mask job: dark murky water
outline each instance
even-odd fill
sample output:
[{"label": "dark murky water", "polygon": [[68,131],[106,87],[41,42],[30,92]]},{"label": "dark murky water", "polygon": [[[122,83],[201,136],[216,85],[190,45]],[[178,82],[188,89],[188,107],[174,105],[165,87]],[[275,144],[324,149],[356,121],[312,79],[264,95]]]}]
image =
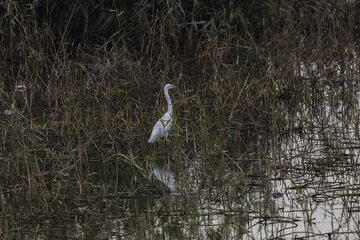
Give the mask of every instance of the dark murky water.
[{"label": "dark murky water", "polygon": [[[103,189],[104,195],[91,195],[83,197],[80,193],[78,198],[58,199],[54,196],[58,209],[49,208],[48,212],[37,211],[36,206],[40,204],[25,205],[19,200],[14,201],[12,197],[17,192],[2,192],[3,215],[1,235],[21,239],[27,238],[44,239],[50,238],[103,239],[360,239],[360,210],[359,111],[359,102],[352,104],[340,97],[343,90],[322,85],[316,90],[321,92],[321,99],[303,102],[297,107],[298,111],[290,111],[285,105],[279,108],[279,115],[283,114],[289,122],[288,128],[274,135],[264,137],[260,132],[258,138],[241,139],[246,143],[244,148],[240,148],[232,139],[229,131],[228,147],[223,148],[216,146],[206,154],[164,152],[164,148],[156,155],[155,162],[148,157],[135,161],[137,167],[126,168],[120,167],[101,170],[102,164],[89,175],[90,188]],[[147,189],[138,189],[136,182],[145,181],[140,179],[145,179]],[[109,184],[116,185],[116,191],[106,190]],[[68,189],[70,197],[79,194]],[[360,99],[356,90],[355,99]],[[132,159],[127,159],[130,166]],[[142,164],[145,160],[149,165]]]}]

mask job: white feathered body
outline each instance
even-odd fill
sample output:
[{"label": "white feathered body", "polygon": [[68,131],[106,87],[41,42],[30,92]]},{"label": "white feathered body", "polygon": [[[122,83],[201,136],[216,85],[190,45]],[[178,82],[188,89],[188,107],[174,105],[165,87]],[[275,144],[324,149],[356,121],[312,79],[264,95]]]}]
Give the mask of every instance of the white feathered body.
[{"label": "white feathered body", "polygon": [[152,143],[158,140],[163,137],[167,138],[169,132],[171,128],[173,119],[172,118],[172,111],[173,113],[171,99],[168,93],[169,89],[176,88],[176,86],[171,84],[166,84],[164,87],[164,94],[168,105],[168,109],[166,113],[158,120],[154,126],[150,137],[148,141],[150,143]]},{"label": "white feathered body", "polygon": [[167,112],[156,122],[156,123],[153,128],[151,135],[148,141],[150,143],[152,143],[158,140],[163,137],[167,138],[167,137],[172,125],[172,118],[171,113]]}]

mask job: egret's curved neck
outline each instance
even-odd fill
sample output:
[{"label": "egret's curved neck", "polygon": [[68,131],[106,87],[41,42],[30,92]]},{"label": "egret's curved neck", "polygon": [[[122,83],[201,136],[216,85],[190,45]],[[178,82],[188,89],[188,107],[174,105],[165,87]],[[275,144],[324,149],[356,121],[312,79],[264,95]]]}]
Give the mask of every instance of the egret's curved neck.
[{"label": "egret's curved neck", "polygon": [[168,111],[171,115],[172,113],[172,102],[168,92],[169,89],[165,88],[164,91],[165,97],[167,101],[168,107],[167,113]]}]

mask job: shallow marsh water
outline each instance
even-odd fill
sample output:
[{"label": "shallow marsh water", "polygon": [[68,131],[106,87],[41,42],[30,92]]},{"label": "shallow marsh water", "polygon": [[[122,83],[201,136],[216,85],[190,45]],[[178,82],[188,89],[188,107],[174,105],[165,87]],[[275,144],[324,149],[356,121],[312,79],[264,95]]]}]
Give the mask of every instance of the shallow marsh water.
[{"label": "shallow marsh water", "polygon": [[[294,105],[279,97],[278,105],[273,107],[271,114],[286,122],[286,127],[271,133],[261,122],[248,122],[240,128],[235,121],[224,124],[215,132],[208,131],[202,135],[183,141],[180,133],[186,132],[180,124],[175,125],[166,147],[162,141],[151,146],[146,150],[127,155],[123,154],[128,146],[118,146],[116,153],[111,155],[104,153],[103,157],[76,156],[56,153],[63,163],[60,167],[46,162],[51,158],[39,150],[23,151],[23,155],[7,153],[2,158],[3,182],[1,192],[2,217],[0,235],[6,238],[29,239],[65,238],[86,239],[360,239],[360,207],[359,114],[359,86],[354,80],[352,90],[348,93],[340,88],[331,88],[325,84],[317,86],[304,94],[304,101],[300,101]],[[27,167],[47,170],[34,178],[26,177],[26,171],[15,163],[24,164],[35,156],[36,160]],[[23,184],[6,185],[5,180],[15,171],[25,171]],[[38,182],[45,182],[43,186],[49,188],[38,193],[29,191],[27,187]],[[180,117],[187,114],[180,112],[178,122],[186,125],[189,119]],[[74,168],[76,161],[84,161],[84,169]]]},{"label": "shallow marsh water", "polygon": [[[22,201],[12,202],[12,196],[15,192],[2,192],[2,204],[10,205],[9,215],[1,220],[8,236],[21,239],[25,237],[40,239],[48,238],[105,239],[272,239],[292,239],[296,238],[315,239],[358,239],[360,231],[359,226],[360,197],[358,139],[354,131],[348,130],[344,139],[344,127],[317,126],[313,121],[309,121],[313,126],[302,126],[302,131],[289,132],[287,136],[279,134],[278,139],[269,140],[267,145],[256,143],[243,154],[235,155],[224,154],[217,157],[212,156],[206,160],[191,157],[175,160],[170,153],[159,157],[151,166],[153,173],[147,169],[143,172],[152,183],[147,190],[130,189],[119,184],[118,191],[102,196],[81,195],[63,204],[63,211],[49,208],[49,212],[36,212],[36,204],[23,206]],[[94,171],[89,180],[95,188],[104,188],[106,181],[102,175]],[[130,176],[127,169],[118,169],[120,177],[141,178],[140,169],[137,176]],[[108,182],[116,179],[113,167],[108,167]],[[13,209],[16,214],[10,214]]]}]

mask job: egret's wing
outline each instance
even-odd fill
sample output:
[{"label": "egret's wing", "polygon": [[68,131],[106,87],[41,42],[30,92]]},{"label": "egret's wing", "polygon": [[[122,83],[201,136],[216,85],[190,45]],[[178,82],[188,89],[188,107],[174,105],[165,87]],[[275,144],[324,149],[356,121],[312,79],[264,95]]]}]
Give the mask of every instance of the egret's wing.
[{"label": "egret's wing", "polygon": [[166,137],[171,127],[172,123],[172,119],[170,114],[166,113],[162,116],[162,118],[158,120],[154,126],[150,137],[148,141],[150,143],[152,143],[156,141],[165,136]]},{"label": "egret's wing", "polygon": [[160,138],[164,136],[164,128],[162,123],[160,119],[159,119],[154,126],[150,137],[148,141],[150,143],[152,143],[156,141]]}]

